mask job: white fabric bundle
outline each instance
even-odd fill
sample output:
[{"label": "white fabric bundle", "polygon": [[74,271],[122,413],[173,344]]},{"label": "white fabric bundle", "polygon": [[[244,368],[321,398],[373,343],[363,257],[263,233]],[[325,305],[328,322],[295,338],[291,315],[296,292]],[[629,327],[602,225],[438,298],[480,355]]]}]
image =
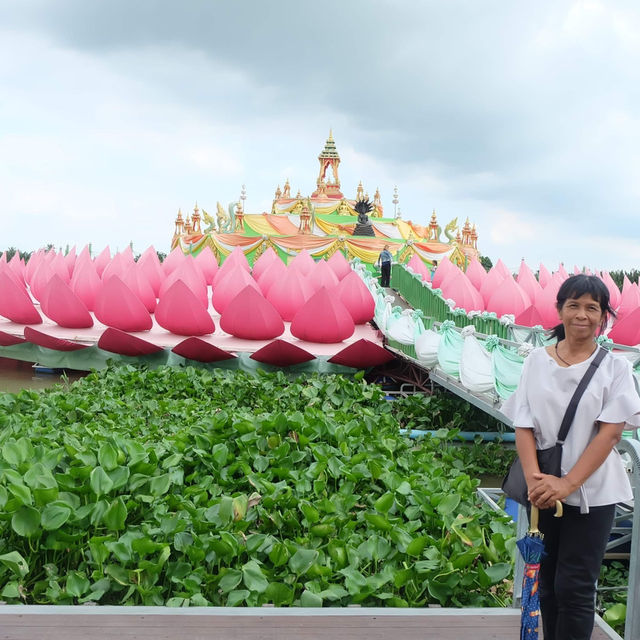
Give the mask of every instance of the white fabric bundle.
[{"label": "white fabric bundle", "polygon": [[435,367],[438,363],[438,348],[441,338],[441,334],[429,329],[420,335],[415,341],[415,349],[418,360],[423,363],[428,367]]},{"label": "white fabric bundle", "polygon": [[494,380],[492,370],[492,359],[491,355],[470,331],[466,336],[464,331],[470,327],[465,327],[462,332],[465,337],[459,369],[459,375],[461,383],[469,390],[473,393],[484,393],[494,390]]},{"label": "white fabric bundle", "polygon": [[387,328],[387,334],[388,338],[405,345],[413,345],[415,340],[416,327],[416,323],[412,315],[413,311],[409,309],[402,312],[400,316],[390,318]]}]

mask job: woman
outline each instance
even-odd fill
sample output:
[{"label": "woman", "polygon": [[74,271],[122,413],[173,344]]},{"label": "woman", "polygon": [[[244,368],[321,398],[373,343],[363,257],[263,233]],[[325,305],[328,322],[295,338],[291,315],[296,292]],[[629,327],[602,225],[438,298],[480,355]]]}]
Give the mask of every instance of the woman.
[{"label": "woman", "polygon": [[[577,275],[566,279],[557,293],[557,309],[561,322],[551,333],[557,340],[555,345],[533,350],[526,359],[518,389],[504,404],[503,413],[512,420],[516,431],[516,445],[527,483],[530,503],[541,509],[539,527],[545,537],[546,555],[542,558],[539,583],[541,610],[545,640],[586,640],[591,638],[594,623],[595,587],[613,521],[616,503],[633,499],[631,487],[615,446],[619,441],[626,423],[640,426],[640,398],[636,392],[629,362],[610,353],[603,359],[579,402],[575,417],[563,447],[561,478],[540,473],[535,450],[551,447],[555,444],[561,422],[572,395],[598,350],[594,337],[606,327],[609,316],[615,314],[609,303],[609,292],[603,282],[595,276]],[[555,519],[552,507],[557,499],[565,503],[563,518]]]}]

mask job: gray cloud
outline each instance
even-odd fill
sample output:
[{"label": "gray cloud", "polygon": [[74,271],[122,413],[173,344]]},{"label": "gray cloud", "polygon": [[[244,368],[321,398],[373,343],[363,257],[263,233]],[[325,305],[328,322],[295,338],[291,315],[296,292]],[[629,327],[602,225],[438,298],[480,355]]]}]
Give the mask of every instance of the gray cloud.
[{"label": "gray cloud", "polygon": [[[414,182],[404,191],[408,198],[423,197],[416,185],[420,174],[437,186],[424,210],[441,202],[464,204],[488,222],[491,210],[508,209],[550,224],[558,217],[578,221],[606,214],[610,224],[638,229],[635,220],[639,194],[630,186],[635,178],[629,170],[640,128],[632,124],[612,130],[603,125],[617,114],[633,114],[639,88],[638,44],[633,34],[639,18],[633,2],[580,5],[566,0],[534,3],[410,1],[240,2],[193,1],[182,4],[116,0],[106,3],[59,0],[0,4],[0,23],[5,31],[28,33],[95,60],[131,82],[132,100],[147,99],[152,120],[172,110],[212,126],[206,140],[215,141],[217,127],[235,133],[241,159],[250,156],[269,164],[280,152],[283,165],[301,154],[293,149],[297,126],[306,145],[309,132],[339,124],[354,147],[371,157],[380,159],[397,183],[407,176]],[[289,133],[276,145],[263,150],[253,137],[261,126]],[[99,112],[101,107],[86,96],[86,106]],[[96,79],[78,78],[80,93],[84,82],[91,86]],[[175,126],[180,116],[167,116],[167,126]],[[28,79],[36,87],[42,80],[35,76]]]}]

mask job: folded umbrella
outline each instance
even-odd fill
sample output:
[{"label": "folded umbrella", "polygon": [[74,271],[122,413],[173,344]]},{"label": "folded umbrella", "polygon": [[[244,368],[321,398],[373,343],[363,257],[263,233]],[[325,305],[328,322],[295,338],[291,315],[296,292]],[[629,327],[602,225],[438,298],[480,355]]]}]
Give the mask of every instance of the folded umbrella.
[{"label": "folded umbrella", "polygon": [[[544,554],[544,535],[538,530],[538,508],[532,505],[530,515],[530,527],[526,535],[516,543],[525,563],[521,601],[521,627],[520,640],[538,640],[540,606],[539,602],[538,579],[541,559]],[[555,517],[562,517],[562,505],[561,501],[556,501],[556,510]]]}]

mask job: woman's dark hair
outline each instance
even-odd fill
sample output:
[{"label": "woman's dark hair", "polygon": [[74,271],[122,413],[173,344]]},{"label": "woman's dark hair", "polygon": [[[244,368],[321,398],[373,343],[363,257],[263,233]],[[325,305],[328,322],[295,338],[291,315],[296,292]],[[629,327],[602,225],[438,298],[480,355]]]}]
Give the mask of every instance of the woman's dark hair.
[{"label": "woman's dark hair", "polygon": [[[594,300],[598,302],[603,315],[599,333],[603,333],[607,325],[609,316],[616,316],[615,310],[611,307],[609,290],[601,279],[596,276],[580,274],[567,278],[562,284],[557,294],[556,301],[558,312],[568,299],[577,299],[586,294],[590,295]],[[551,330],[550,337],[555,338],[559,341],[565,339],[565,331],[562,322]]]}]

